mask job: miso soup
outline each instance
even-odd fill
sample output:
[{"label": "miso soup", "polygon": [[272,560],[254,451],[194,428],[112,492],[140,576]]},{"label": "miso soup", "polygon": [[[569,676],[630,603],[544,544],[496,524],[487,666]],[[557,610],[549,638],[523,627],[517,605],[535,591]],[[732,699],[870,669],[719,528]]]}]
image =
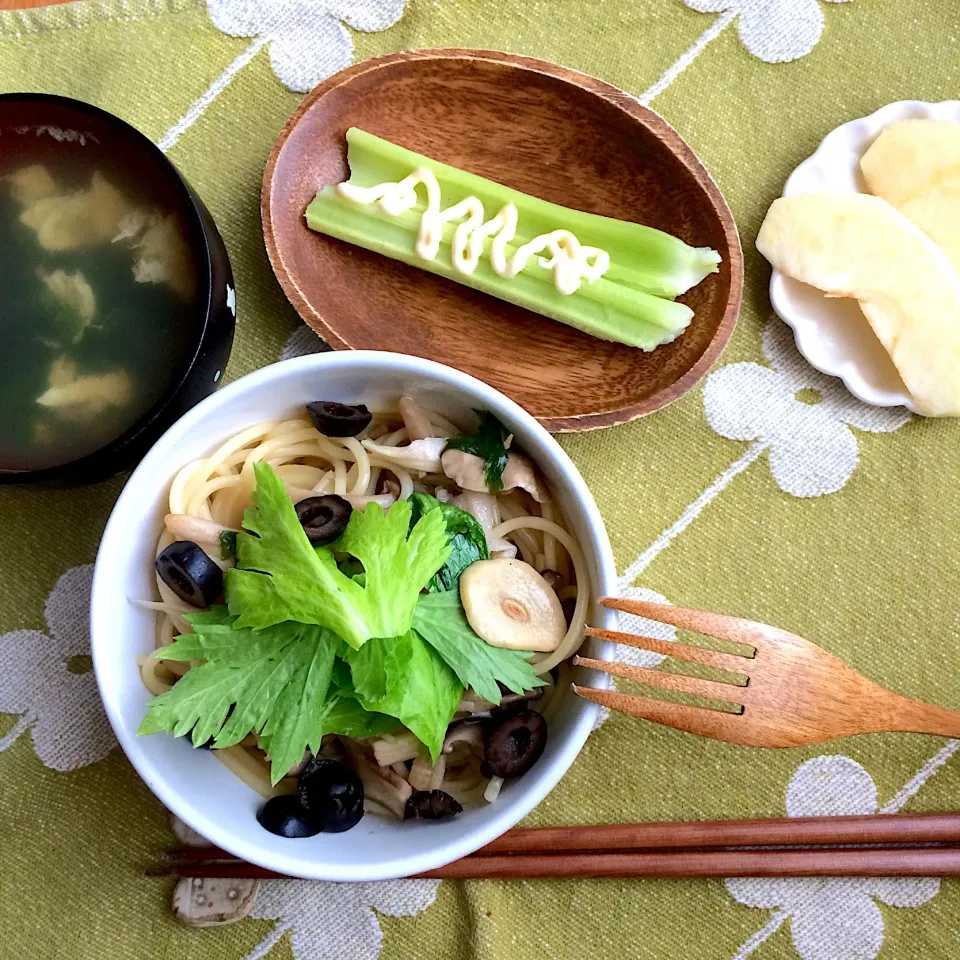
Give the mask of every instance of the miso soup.
[{"label": "miso soup", "polygon": [[205,312],[207,277],[199,276],[196,264],[204,264],[201,229],[190,220],[183,187],[135,137],[99,124],[94,130],[23,124],[0,126],[0,470],[33,470],[65,463],[95,452],[137,426],[182,379],[197,348]]}]

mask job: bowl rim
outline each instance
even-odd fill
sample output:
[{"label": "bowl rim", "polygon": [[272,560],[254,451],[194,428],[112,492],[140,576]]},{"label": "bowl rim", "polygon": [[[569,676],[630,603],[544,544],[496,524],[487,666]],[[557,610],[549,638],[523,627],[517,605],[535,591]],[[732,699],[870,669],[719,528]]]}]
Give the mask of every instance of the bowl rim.
[{"label": "bowl rim", "polygon": [[[61,106],[93,117],[120,130],[151,155],[179,196],[182,211],[189,221],[195,236],[191,247],[197,254],[198,275],[204,286],[205,294],[201,291],[196,309],[202,320],[198,327],[195,347],[180,375],[171,383],[153,406],[119,436],[93,451],[75,459],[39,469],[14,469],[0,468],[0,484],[28,483],[57,484],[94,472],[99,479],[108,462],[122,457],[128,448],[135,445],[162,418],[176,398],[189,382],[194,368],[203,355],[206,341],[211,329],[214,301],[213,278],[213,257],[211,242],[198,199],[185,179],[163,151],[141,131],[115,114],[87,102],[61,95],[33,92],[0,93],[0,109],[7,103],[41,103]],[[120,469],[119,464],[110,470]]]},{"label": "bowl rim", "polygon": [[[515,825],[539,803],[569,769],[595,725],[599,710],[596,704],[577,697],[578,716],[546,776],[541,777],[537,788],[519,793],[501,813],[438,847],[394,857],[377,865],[327,864],[314,855],[307,859],[292,845],[288,854],[262,850],[256,842],[237,835],[215,819],[204,815],[186,795],[166,783],[162,772],[146,756],[135,732],[128,729],[113,691],[105,681],[101,663],[107,655],[110,611],[117,604],[112,589],[115,560],[108,557],[115,539],[123,536],[122,518],[127,499],[135,493],[129,480],[111,512],[98,550],[93,579],[90,613],[91,653],[98,689],[108,719],[126,758],[166,808],[215,845],[247,861],[291,876],[332,881],[386,880],[418,874],[436,868],[475,851]],[[490,386],[455,369],[423,358],[377,351],[354,351],[343,353],[330,352],[294,358],[264,367],[232,382],[191,409],[163,434],[131,476],[160,467],[163,478],[161,489],[167,488],[177,465],[169,466],[178,441],[211,413],[234,402],[252,388],[283,381],[288,374],[301,371],[317,372],[371,362],[416,375],[458,391],[466,386],[480,401],[524,423],[548,450],[551,462],[562,474],[582,512],[595,554],[599,595],[610,595],[616,591],[616,567],[606,529],[590,490],[568,455],[528,412]],[[612,656],[613,645],[601,640],[597,645],[597,658],[606,660]],[[601,607],[603,626],[613,626],[613,612]],[[598,674],[595,686],[606,686],[607,676]]]},{"label": "bowl rim", "polygon": [[336,350],[354,350],[343,334],[333,329],[302,293],[294,276],[287,270],[273,231],[272,196],[274,173],[282,151],[298,123],[320,98],[370,72],[401,63],[422,60],[492,61],[517,70],[540,73],[576,86],[613,105],[653,133],[685,168],[699,185],[720,225],[728,250],[727,264],[730,271],[730,289],[717,330],[696,362],[675,381],[643,400],[615,410],[563,416],[535,418],[550,432],[578,432],[627,423],[667,406],[694,388],[705,376],[720,357],[733,334],[741,307],[744,281],[743,255],[735,219],[719,188],[700,159],[682,137],[662,116],[615,86],[586,73],[544,59],[486,49],[452,47],[416,49],[385,54],[348,66],[329,77],[307,94],[278,134],[264,171],[261,193],[261,218],[264,240],[271,266],[287,298],[303,320]]}]

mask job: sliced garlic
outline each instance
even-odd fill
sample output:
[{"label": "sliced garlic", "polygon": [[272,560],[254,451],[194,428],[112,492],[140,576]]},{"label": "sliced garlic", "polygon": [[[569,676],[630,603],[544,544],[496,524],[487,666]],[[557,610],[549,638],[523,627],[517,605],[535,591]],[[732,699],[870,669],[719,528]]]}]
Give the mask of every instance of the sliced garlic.
[{"label": "sliced garlic", "polygon": [[536,652],[551,652],[557,649],[566,632],[566,623],[559,599],[540,574],[524,561],[512,559],[493,559],[472,563],[460,578],[460,595],[468,621],[475,632],[489,644],[503,648]]}]

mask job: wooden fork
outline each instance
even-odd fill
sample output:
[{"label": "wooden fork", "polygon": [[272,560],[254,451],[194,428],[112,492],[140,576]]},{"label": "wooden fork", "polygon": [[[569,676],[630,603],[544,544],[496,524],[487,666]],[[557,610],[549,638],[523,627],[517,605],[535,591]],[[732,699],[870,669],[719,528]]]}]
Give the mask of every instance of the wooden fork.
[{"label": "wooden fork", "polygon": [[654,603],[604,597],[603,606],[750,647],[744,655],[719,652],[694,645],[587,627],[587,635],[742,675],[739,682],[710,680],[577,656],[573,663],[654,687],[729,703],[737,710],[731,712],[574,685],[575,693],[598,704],[689,732],[748,746],[793,747],[863,733],[900,731],[960,737],[960,712],[924,703],[899,695],[864,677],[825,650],[799,636],[771,626],[741,618]]}]

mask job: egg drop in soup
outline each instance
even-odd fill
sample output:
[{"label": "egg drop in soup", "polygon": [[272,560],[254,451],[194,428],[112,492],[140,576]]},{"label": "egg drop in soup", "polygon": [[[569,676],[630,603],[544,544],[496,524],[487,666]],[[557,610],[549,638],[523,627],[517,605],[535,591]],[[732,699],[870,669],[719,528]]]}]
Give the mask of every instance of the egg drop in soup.
[{"label": "egg drop in soup", "polygon": [[107,150],[95,137],[57,139],[42,128],[3,129],[0,174],[0,470],[35,470],[78,459],[107,445],[136,426],[181,381],[197,348],[205,280],[197,275],[199,229],[185,219],[182,186],[138,145],[126,147],[120,134]]}]

